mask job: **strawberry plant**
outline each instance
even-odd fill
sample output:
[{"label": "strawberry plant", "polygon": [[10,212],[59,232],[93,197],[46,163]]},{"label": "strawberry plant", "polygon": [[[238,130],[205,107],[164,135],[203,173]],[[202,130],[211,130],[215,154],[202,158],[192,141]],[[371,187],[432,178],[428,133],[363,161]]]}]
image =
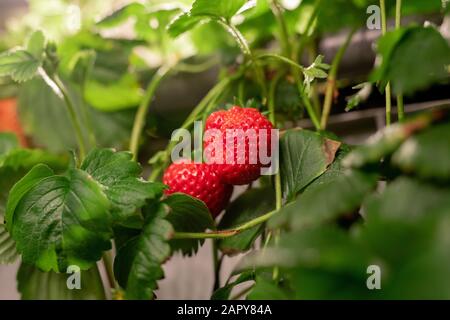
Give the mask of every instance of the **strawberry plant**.
[{"label": "strawberry plant", "polygon": [[[402,16],[434,13],[440,20],[449,18],[446,1],[356,0],[304,0],[292,7],[284,0],[196,0],[178,2],[158,1],[131,2],[94,22],[89,11],[77,31],[57,36],[45,31],[28,32],[24,45],[8,49],[0,55],[0,91],[10,98],[0,101],[0,264],[20,262],[16,285],[23,299],[157,299],[158,283],[165,277],[164,264],[174,255],[195,256],[207,240],[211,242],[215,283],[208,294],[213,299],[385,299],[450,298],[450,263],[448,231],[450,212],[450,110],[448,104],[415,114],[405,102],[437,85],[449,89],[450,44],[437,25],[404,24]],[[355,85],[362,79],[342,80],[339,76],[344,57],[359,31],[366,28],[368,6],[379,5],[381,35],[373,45],[378,58],[357,89],[373,88],[385,97],[385,127],[362,145],[351,145],[327,128],[345,82]],[[217,70],[217,80],[194,106],[189,101],[189,114],[168,110],[169,116],[161,117],[158,95],[169,81],[187,75],[198,75]],[[332,59],[325,60],[317,44],[333,31],[345,34]],[[220,277],[223,261],[239,253],[244,255],[227,280]],[[368,95],[360,92],[348,99],[347,112],[362,106]],[[82,290],[69,289],[67,279],[74,270],[80,274]],[[112,30],[131,29],[127,37],[111,36]],[[190,100],[169,89],[175,100]],[[108,280],[103,282],[99,267],[104,268]],[[299,127],[299,119],[307,122],[308,128]],[[386,21],[393,16],[395,24],[391,28]]]}]

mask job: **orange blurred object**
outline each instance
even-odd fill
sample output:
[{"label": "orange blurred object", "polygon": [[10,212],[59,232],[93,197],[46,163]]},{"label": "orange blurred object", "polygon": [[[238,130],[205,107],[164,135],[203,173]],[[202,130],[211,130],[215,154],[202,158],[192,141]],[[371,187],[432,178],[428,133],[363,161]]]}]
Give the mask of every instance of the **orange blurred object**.
[{"label": "orange blurred object", "polygon": [[19,120],[17,104],[17,100],[13,98],[9,99],[4,99],[0,100],[0,132],[10,132],[16,134],[22,146],[25,147],[27,146],[27,141],[21,125]]}]

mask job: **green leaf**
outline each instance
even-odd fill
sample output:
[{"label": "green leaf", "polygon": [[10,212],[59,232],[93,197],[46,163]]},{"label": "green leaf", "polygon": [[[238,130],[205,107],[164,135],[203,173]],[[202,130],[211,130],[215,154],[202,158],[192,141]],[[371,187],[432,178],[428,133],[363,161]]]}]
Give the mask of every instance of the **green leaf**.
[{"label": "green leaf", "polygon": [[390,220],[402,220],[402,222],[416,223],[423,218],[435,218],[442,214],[450,213],[450,189],[441,188],[428,183],[424,183],[407,177],[400,177],[386,187],[384,191],[380,196],[376,196],[365,206],[367,213],[368,221],[373,216]]},{"label": "green leaf", "polygon": [[255,280],[255,285],[252,289],[247,297],[248,300],[290,300],[290,295],[277,285],[274,280],[270,279],[270,280],[265,277],[259,276]]},{"label": "green leaf", "polygon": [[96,26],[103,28],[110,28],[115,27],[123,23],[131,17],[145,14],[146,10],[145,6],[140,3],[134,2],[124,6],[116,11],[97,22]]},{"label": "green leaf", "polygon": [[294,198],[296,194],[304,188],[315,179],[324,173],[328,167],[334,160],[335,155],[340,146],[340,142],[325,138],[318,134],[307,130],[288,130],[280,140],[280,157],[281,161],[280,165],[283,190],[286,198],[290,200]]},{"label": "green leaf", "polygon": [[76,83],[84,87],[85,84],[94,67],[96,58],[96,52],[92,50],[85,50],[77,53],[72,59],[70,63],[70,69],[71,79]]},{"label": "green leaf", "polygon": [[343,160],[343,166],[345,167],[360,168],[369,165],[378,163],[385,157],[390,155],[397,150],[404,141],[412,135],[430,126],[433,121],[440,119],[442,115],[438,109],[433,112],[424,113],[403,123],[398,123],[385,128],[374,135],[367,141],[367,143],[356,148]]},{"label": "green leaf", "polygon": [[171,250],[170,246],[168,242],[173,232],[172,226],[165,219],[167,214],[166,209],[162,204],[146,207],[146,218],[145,225],[140,235],[129,240],[119,249],[114,265],[114,272],[119,283],[126,291],[125,298],[132,299],[146,300],[154,298],[154,291],[157,287],[157,281],[164,277],[164,272],[161,266],[170,256]]},{"label": "green leaf", "polygon": [[100,82],[92,79],[87,81],[84,92],[84,97],[88,103],[98,110],[106,112],[111,112],[131,108],[136,108],[140,103],[143,97],[141,89],[137,80],[132,75],[128,75],[123,77],[114,83],[106,84]]},{"label": "green leaf", "polygon": [[400,148],[395,152],[392,158],[393,163],[407,173],[412,173],[424,178],[430,178],[445,181],[450,181],[450,123],[434,126],[426,131],[410,138],[404,142]]},{"label": "green leaf", "polygon": [[40,163],[44,163],[57,170],[64,169],[68,163],[64,157],[59,157],[48,154],[41,150],[32,150],[16,148],[18,146],[13,146],[11,150],[5,154],[0,155],[0,264],[5,263],[13,263],[18,256],[15,246],[15,242],[11,237],[4,224],[6,205],[10,190],[33,166]]},{"label": "green leaf", "polygon": [[219,0],[215,1],[205,0],[195,0],[189,13],[193,16],[213,16],[219,18],[224,18],[228,20],[232,18],[244,5],[248,0]]},{"label": "green leaf", "polygon": [[318,268],[336,273],[343,272],[354,272],[365,275],[366,270],[370,256],[358,242],[345,231],[333,226],[323,226],[319,228],[311,228],[295,232],[286,233],[281,236],[277,244],[268,247],[263,250],[257,251],[250,254],[245,257],[238,266],[236,270],[241,270],[249,268],[256,268],[257,270],[276,266],[287,269],[294,269],[300,267],[313,269]]},{"label": "green leaf", "polygon": [[231,293],[234,288],[241,284],[254,280],[255,276],[253,271],[248,271],[241,273],[237,279],[231,283],[228,283],[224,286],[223,287],[216,290],[211,297],[211,300],[229,300],[230,296]]},{"label": "green leaf", "polygon": [[18,251],[22,254],[22,258],[25,263],[32,264],[45,271],[65,272],[68,265],[78,265],[83,271],[89,268],[101,258],[102,252],[111,249],[110,237],[111,233],[109,210],[109,202],[102,190],[101,186],[86,173],[77,169],[70,169],[65,176],[54,175],[50,168],[40,164],[15,185],[11,191],[7,209],[7,224],[13,238],[16,242]]},{"label": "green leaf", "polygon": [[215,1],[203,0],[195,0],[190,11],[181,14],[174,18],[168,27],[168,31],[171,36],[174,37],[178,36],[194,27],[206,19],[212,18],[217,20],[222,19],[229,20],[238,13],[241,8],[246,4],[247,0],[219,0]]},{"label": "green leaf", "polygon": [[43,272],[32,266],[22,263],[17,274],[18,288],[22,300],[106,300],[105,292],[99,271],[96,265],[89,270],[80,272],[81,289],[76,289],[70,290],[67,286],[68,279],[72,274],[49,272]]},{"label": "green leaf", "polygon": [[139,164],[132,160],[132,154],[128,152],[116,152],[111,149],[93,149],[87,156],[80,168],[85,171],[104,187],[104,192],[112,204],[112,214],[115,222],[120,222],[136,213],[138,209],[144,206],[148,200],[155,199],[159,199],[162,195],[165,186],[160,183],[146,181],[139,177],[142,170]]},{"label": "green leaf", "polygon": [[[272,188],[266,188],[262,189],[252,189],[246,192],[230,204],[218,227],[219,230],[224,230],[231,229],[251,220],[267,213],[273,210],[275,201],[274,194]],[[236,235],[222,240],[219,243],[219,248],[226,254],[231,255],[249,250],[263,229],[263,224],[252,228]]]},{"label": "green leaf", "polygon": [[43,54],[44,52],[46,39],[42,31],[37,31],[33,33],[32,33],[28,41],[26,50],[34,57],[39,60],[42,60]]},{"label": "green leaf", "polygon": [[282,224],[286,224],[290,229],[297,230],[302,230],[320,225],[329,222],[333,222],[343,215],[350,215],[359,210],[359,208],[367,194],[374,189],[377,183],[377,179],[376,175],[367,174],[362,172],[354,171],[341,172],[338,177],[332,172],[326,173],[322,176],[302,193],[295,202],[289,204],[282,208],[278,214],[269,222],[269,227],[273,228],[278,227]]},{"label": "green leaf", "polygon": [[182,13],[175,17],[172,21],[168,26],[167,29],[168,29],[168,33],[174,38],[192,29],[196,26],[203,20],[206,18],[202,17],[194,17],[192,16],[188,13]]},{"label": "green leaf", "polygon": [[5,154],[14,149],[18,148],[19,144],[16,134],[10,133],[1,132],[0,135],[0,158]]},{"label": "green leaf", "polygon": [[[171,223],[176,233],[177,232],[203,232],[207,229],[215,229],[214,222],[208,209],[202,201],[182,193],[176,193],[169,196],[164,202],[171,209],[166,219]],[[187,240],[185,239],[181,240],[175,239],[171,241],[171,246],[174,251],[180,250],[185,255],[191,255],[197,252],[198,248],[203,244],[204,240]]]},{"label": "green leaf", "polygon": [[12,79],[17,82],[24,82],[31,79],[37,74],[38,68],[42,66],[42,61],[41,61],[28,52],[24,50],[17,50],[15,51],[7,52],[1,55],[0,56],[0,76],[11,76]]},{"label": "green leaf", "polygon": [[[441,188],[428,183],[423,183],[407,177],[400,177],[386,187],[381,195],[375,195],[367,200],[364,207],[366,221],[364,227],[360,232],[361,242],[381,259],[388,267],[397,268],[417,258],[422,253],[442,245],[447,246],[446,242],[436,240],[440,229],[447,234],[448,222],[443,219],[448,219],[450,211],[450,189]],[[381,233],[383,237],[379,238]]]},{"label": "green leaf", "polygon": [[[425,89],[438,81],[448,78],[448,73],[446,68],[450,63],[450,46],[438,31],[433,27],[411,27],[405,30],[394,31],[394,34],[380,40],[379,51],[382,57],[382,63],[378,72],[377,70],[371,79],[382,82],[383,87],[387,82],[391,82],[394,93],[402,93],[410,95],[417,91]],[[414,68],[410,67],[414,64]],[[419,61],[423,63],[416,63]]]},{"label": "green leaf", "polygon": [[47,165],[39,164],[34,167],[19,181],[13,186],[10,192],[8,199],[6,210],[5,220],[9,230],[11,231],[13,227],[14,220],[14,213],[20,201],[25,195],[31,189],[36,186],[44,179],[49,177],[53,175],[53,171]]},{"label": "green leaf", "polygon": [[[76,149],[77,146],[74,131],[64,103],[45,83],[42,79],[36,78],[20,86],[19,95],[19,108],[22,122],[26,133],[32,137],[35,145],[43,146],[50,151],[55,152],[65,152],[69,149]],[[101,112],[88,106],[88,112],[91,118],[91,123],[95,124],[94,129],[99,146],[122,148],[128,143],[134,117],[134,110],[126,110],[118,112]],[[71,96],[74,100],[77,113],[82,115],[82,97],[71,83],[67,82],[65,84],[68,88]]]}]

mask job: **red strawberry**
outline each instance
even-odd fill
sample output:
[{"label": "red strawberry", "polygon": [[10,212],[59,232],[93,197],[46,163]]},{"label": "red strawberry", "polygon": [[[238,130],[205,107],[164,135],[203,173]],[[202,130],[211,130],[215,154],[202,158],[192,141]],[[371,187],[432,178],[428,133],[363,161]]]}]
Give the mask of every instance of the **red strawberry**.
[{"label": "red strawberry", "polygon": [[222,183],[218,175],[213,171],[212,167],[204,163],[200,164],[185,161],[181,161],[172,164],[165,172],[163,178],[163,183],[169,186],[169,188],[166,192],[166,194],[170,194],[178,192],[184,193],[203,201],[209,209],[213,217],[216,217],[226,206],[230,199],[233,189],[232,185],[226,185]]},{"label": "red strawberry", "polygon": [[0,100],[0,132],[8,132],[15,133],[20,141],[21,145],[25,147],[27,144],[26,139],[19,121],[17,110],[17,105],[15,99],[7,99],[3,100]]},{"label": "red strawberry", "polygon": [[[210,150],[205,149],[205,158],[211,163],[215,171],[219,173],[223,182],[227,184],[238,185],[243,185],[248,184],[259,178],[262,166],[259,157],[259,151],[261,144],[259,137],[260,130],[266,130],[267,136],[267,144],[268,156],[270,155],[271,137],[271,129],[273,129],[271,122],[256,109],[252,108],[243,108],[235,106],[228,111],[219,111],[211,114],[208,118],[205,125],[205,130],[214,129],[220,130],[222,137],[222,141],[215,141],[213,136],[205,139],[205,148],[209,147],[213,143],[220,143],[223,149],[223,158],[221,164],[213,163],[216,156],[214,148]],[[233,148],[226,148],[226,133],[230,130],[241,129],[244,134],[254,130],[256,140],[253,140],[246,136],[241,150],[238,149],[239,142],[238,137],[239,133],[233,134]],[[234,162],[226,161],[233,158]],[[238,161],[239,157],[244,161]],[[249,161],[254,158],[256,161]]]}]

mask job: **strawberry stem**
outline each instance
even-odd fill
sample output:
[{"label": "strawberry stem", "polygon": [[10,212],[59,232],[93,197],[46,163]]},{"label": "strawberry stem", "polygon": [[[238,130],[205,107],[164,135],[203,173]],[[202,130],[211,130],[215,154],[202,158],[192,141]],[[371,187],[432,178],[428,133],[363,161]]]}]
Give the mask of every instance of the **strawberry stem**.
[{"label": "strawberry stem", "polygon": [[221,230],[202,233],[175,232],[172,238],[175,239],[221,239],[230,237],[238,234],[246,230],[250,229],[263,223],[268,220],[278,212],[275,210],[247,222],[233,229],[225,230]]}]

